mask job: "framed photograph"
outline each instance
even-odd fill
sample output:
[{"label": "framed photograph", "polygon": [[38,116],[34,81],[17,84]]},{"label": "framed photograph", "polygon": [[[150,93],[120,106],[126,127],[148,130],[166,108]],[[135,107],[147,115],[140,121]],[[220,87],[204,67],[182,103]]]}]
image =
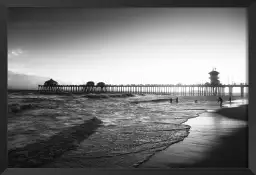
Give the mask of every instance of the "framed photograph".
[{"label": "framed photograph", "polygon": [[251,1],[236,1],[212,2],[190,1],[168,2],[163,0],[156,2],[115,1],[107,2],[58,1],[30,2],[26,1],[18,2],[11,1],[1,6],[1,42],[0,46],[2,79],[1,88],[1,122],[0,167],[2,174],[34,173],[49,174],[65,174],[82,173],[101,174],[140,173],[151,174],[162,173],[189,174],[193,173],[234,174],[254,174],[255,147],[254,134],[254,107],[255,101],[253,74],[253,59],[255,52],[256,40],[254,34],[256,29],[255,24],[256,4]]}]

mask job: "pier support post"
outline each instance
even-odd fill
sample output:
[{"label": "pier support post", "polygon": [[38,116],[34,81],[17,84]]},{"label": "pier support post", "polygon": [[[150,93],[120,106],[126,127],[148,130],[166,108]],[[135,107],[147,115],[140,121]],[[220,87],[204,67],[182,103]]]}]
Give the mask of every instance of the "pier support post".
[{"label": "pier support post", "polygon": [[229,96],[230,96],[234,95],[232,93],[233,87],[229,87]]},{"label": "pier support post", "polygon": [[242,85],[241,90],[241,97],[244,97],[244,87]]}]

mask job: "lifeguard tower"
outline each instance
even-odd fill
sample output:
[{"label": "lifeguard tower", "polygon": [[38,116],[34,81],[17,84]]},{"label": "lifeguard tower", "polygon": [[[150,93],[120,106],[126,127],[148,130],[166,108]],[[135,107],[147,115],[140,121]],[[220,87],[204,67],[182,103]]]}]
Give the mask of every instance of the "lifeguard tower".
[{"label": "lifeguard tower", "polygon": [[219,72],[215,70],[217,69],[215,67],[210,73],[209,71],[210,77],[209,76],[210,81],[210,85],[213,86],[212,89],[213,87],[213,95],[217,95],[217,88],[214,87],[217,86],[220,85],[219,76],[218,78]]},{"label": "lifeguard tower", "polygon": [[214,86],[219,85],[220,85],[219,76],[218,78],[219,72],[216,71],[216,68],[214,68],[210,73],[209,71],[210,77],[209,76],[210,82],[210,84]]}]

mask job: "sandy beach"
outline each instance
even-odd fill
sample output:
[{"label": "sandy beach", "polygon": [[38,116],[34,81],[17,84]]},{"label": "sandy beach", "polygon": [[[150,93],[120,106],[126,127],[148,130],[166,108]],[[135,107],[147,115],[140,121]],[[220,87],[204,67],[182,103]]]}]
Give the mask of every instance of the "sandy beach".
[{"label": "sandy beach", "polygon": [[184,123],[191,126],[190,133],[187,138],[180,142],[171,146],[165,150],[156,154],[146,163],[140,166],[140,168],[171,168],[180,167],[178,168],[193,167],[247,167],[247,144],[248,140],[247,116],[247,109],[248,105],[242,105],[242,106],[231,108],[223,108],[214,112],[203,113],[198,117],[191,119]]}]

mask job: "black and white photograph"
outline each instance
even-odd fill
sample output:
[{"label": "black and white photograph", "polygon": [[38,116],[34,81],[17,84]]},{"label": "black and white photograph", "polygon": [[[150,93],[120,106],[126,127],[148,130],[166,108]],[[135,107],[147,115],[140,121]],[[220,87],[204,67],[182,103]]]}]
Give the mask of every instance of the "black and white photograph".
[{"label": "black and white photograph", "polygon": [[8,9],[7,35],[8,43],[8,137],[8,168],[111,168],[115,169],[126,168],[136,169],[151,168],[232,168],[248,168],[248,99],[249,93],[248,70],[247,17],[246,8],[195,8],[191,7],[179,8],[75,8],[12,7]]}]

